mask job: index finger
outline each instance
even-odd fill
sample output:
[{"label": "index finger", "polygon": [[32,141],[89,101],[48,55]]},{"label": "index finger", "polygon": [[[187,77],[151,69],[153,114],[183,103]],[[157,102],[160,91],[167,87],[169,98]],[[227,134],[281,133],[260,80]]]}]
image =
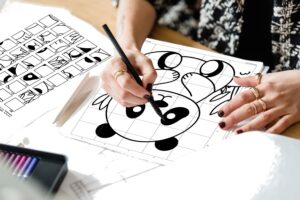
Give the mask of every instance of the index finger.
[{"label": "index finger", "polygon": [[239,85],[245,87],[254,87],[260,84],[262,80],[262,76],[263,77],[261,73],[259,73],[253,76],[241,77],[234,77],[234,81]]}]

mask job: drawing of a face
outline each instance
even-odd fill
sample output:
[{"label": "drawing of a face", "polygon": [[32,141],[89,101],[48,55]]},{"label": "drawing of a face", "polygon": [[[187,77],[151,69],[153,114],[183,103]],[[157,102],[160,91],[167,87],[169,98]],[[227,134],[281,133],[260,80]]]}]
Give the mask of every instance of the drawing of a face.
[{"label": "drawing of a face", "polygon": [[125,108],[112,99],[109,103],[106,112],[107,124],[102,124],[96,128],[96,134],[102,138],[107,138],[116,135],[135,142],[154,142],[157,149],[162,150],[170,150],[176,147],[178,143],[176,137],[186,131],[196,123],[200,115],[200,110],[196,103],[187,97],[172,92],[161,90],[153,90],[153,96],[156,103],[160,108],[167,120],[163,121],[155,112],[149,103],[142,105],[129,108]]}]

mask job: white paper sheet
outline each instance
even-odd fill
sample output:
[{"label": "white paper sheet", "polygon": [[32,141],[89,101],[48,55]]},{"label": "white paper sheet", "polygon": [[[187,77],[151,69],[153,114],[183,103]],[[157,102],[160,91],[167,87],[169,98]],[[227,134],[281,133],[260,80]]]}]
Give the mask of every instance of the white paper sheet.
[{"label": "white paper sheet", "polygon": [[[175,110],[171,115],[165,114],[169,121],[179,116],[183,119],[169,125],[163,124],[150,105],[136,107],[131,110],[127,110],[119,105],[101,90],[91,101],[88,105],[79,112],[60,130],[66,136],[85,143],[89,145],[110,151],[117,155],[121,154],[128,157],[120,157],[117,169],[121,170],[130,163],[135,163],[134,159],[139,162],[144,160],[145,164],[139,163],[140,167],[134,168],[128,174],[121,176],[125,179],[137,175],[148,167],[149,171],[154,167],[175,161],[205,147],[215,144],[233,135],[231,131],[225,131],[219,128],[218,124],[220,120],[216,113],[222,104],[228,101],[236,94],[242,90],[232,80],[232,76],[245,76],[261,72],[263,68],[262,63],[248,61],[172,44],[148,39],[144,44],[142,51],[151,58],[159,76],[153,87],[154,98],[160,106],[163,113],[170,113],[170,110],[179,109],[179,113]],[[96,199],[101,197],[101,187],[92,187],[96,184],[94,172],[85,177],[69,184],[73,192],[80,199]],[[104,179],[102,183],[113,183]],[[96,180],[102,180],[100,175]],[[135,114],[139,117],[133,118]],[[186,112],[187,116],[182,116]],[[142,174],[147,176],[147,172]]]},{"label": "white paper sheet", "polygon": [[225,141],[221,145],[216,145],[191,155],[171,164],[167,167],[152,171],[145,177],[140,176],[130,180],[126,183],[120,183],[110,187],[104,188],[95,199],[109,200],[110,199],[124,199],[139,200],[142,196],[142,200],[165,199],[214,200],[280,200],[285,199],[296,200],[300,199],[300,193],[299,189],[300,179],[300,175],[299,171],[300,163],[299,153],[300,149],[300,144],[299,140],[292,139],[287,137],[268,133],[254,132],[248,132]]},{"label": "white paper sheet", "polygon": [[[163,112],[169,120],[169,125],[162,125],[158,117],[149,105],[138,107],[128,111],[133,115],[140,114],[139,118],[133,119],[128,118],[125,110],[115,102],[101,90],[88,105],[84,107],[61,130],[51,126],[52,120],[56,117],[62,102],[66,101],[81,78],[71,80],[51,92],[52,96],[43,97],[36,100],[20,109],[20,113],[7,120],[20,127],[32,120],[31,125],[20,131],[15,137],[10,140],[10,144],[17,144],[28,140],[26,147],[66,154],[69,158],[69,172],[59,191],[59,195],[65,195],[72,199],[95,199],[102,188],[118,182],[126,182],[129,178],[137,176],[164,164],[169,163],[207,146],[217,143],[230,136],[232,132],[220,130],[218,126],[219,118],[216,114],[222,103],[229,101],[240,89],[232,81],[233,76],[244,76],[260,72],[263,67],[262,63],[242,60],[196,49],[148,39],[141,50],[150,57],[159,75],[153,89],[154,98],[160,105]],[[50,8],[17,3],[11,5],[0,19],[0,24],[7,24],[10,18],[9,24],[14,24],[6,36],[15,33],[42,18],[48,13],[63,21],[93,42],[108,52],[113,52],[110,42],[93,28],[63,11],[57,12]],[[108,122],[116,133],[104,139],[103,131],[98,132],[101,137],[96,136],[95,131],[101,124],[106,129]],[[5,130],[13,129],[11,125],[1,119],[1,127]],[[98,73],[101,69],[100,65],[91,72]],[[178,119],[178,115],[180,119],[174,123],[172,119]],[[39,102],[35,107],[34,102]],[[21,20],[20,16],[25,16]]]},{"label": "white paper sheet", "polygon": [[263,68],[262,63],[243,60],[218,54],[149,39],[144,44],[142,50],[152,61],[157,71],[158,76],[153,88],[153,95],[168,121],[164,122],[157,116],[150,104],[125,109],[110,97],[102,90],[93,98],[89,105],[85,108],[65,126],[67,136],[121,152],[149,160],[155,160],[161,163],[165,163],[176,160],[177,158],[227,138],[232,132],[220,129],[218,125],[220,119],[217,114],[221,106],[228,101],[242,89],[233,82],[233,76],[245,76],[261,72]]},{"label": "white paper sheet", "polygon": [[0,21],[1,27],[6,27],[1,30],[0,42],[1,41],[0,47],[0,108],[1,134],[0,139],[5,135],[13,132],[29,123],[63,103],[82,78],[82,74],[90,70],[97,71],[101,67],[103,62],[109,58],[111,53],[110,43],[93,27],[79,19],[73,16],[67,10],[51,7],[47,7],[17,2],[12,2],[5,7],[0,15]]}]

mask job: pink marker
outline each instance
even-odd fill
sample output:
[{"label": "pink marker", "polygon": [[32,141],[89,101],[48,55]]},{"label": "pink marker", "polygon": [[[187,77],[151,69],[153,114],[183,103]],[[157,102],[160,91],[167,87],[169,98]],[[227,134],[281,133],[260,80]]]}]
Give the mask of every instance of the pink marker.
[{"label": "pink marker", "polygon": [[14,175],[18,174],[19,170],[20,171],[26,160],[27,156],[23,155],[23,157],[22,155],[19,161],[16,166],[14,171],[13,174]]},{"label": "pink marker", "polygon": [[12,170],[13,171],[17,165],[21,157],[21,156],[17,154],[16,156],[11,163],[11,166],[9,167],[11,171]]}]

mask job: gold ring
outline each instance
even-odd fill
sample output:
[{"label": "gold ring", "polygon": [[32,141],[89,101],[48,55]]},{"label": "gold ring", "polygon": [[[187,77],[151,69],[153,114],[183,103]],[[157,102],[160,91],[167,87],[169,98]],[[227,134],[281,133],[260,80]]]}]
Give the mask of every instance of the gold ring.
[{"label": "gold ring", "polygon": [[251,103],[250,106],[254,113],[255,116],[258,112],[257,108],[255,104],[256,103]]},{"label": "gold ring", "polygon": [[254,95],[256,100],[259,98],[260,94],[259,95],[259,90],[255,87],[251,87],[250,90],[253,94]]},{"label": "gold ring", "polygon": [[118,77],[125,74],[126,72],[127,71],[123,69],[119,69],[121,70],[116,71],[113,75],[116,80],[117,80]]},{"label": "gold ring", "polygon": [[261,99],[258,99],[258,101],[261,105],[263,109],[263,111],[266,111],[267,110],[267,106],[266,102]]},{"label": "gold ring", "polygon": [[255,78],[257,81],[257,85],[259,85],[261,83],[262,75],[261,73],[257,73],[255,76]]}]

